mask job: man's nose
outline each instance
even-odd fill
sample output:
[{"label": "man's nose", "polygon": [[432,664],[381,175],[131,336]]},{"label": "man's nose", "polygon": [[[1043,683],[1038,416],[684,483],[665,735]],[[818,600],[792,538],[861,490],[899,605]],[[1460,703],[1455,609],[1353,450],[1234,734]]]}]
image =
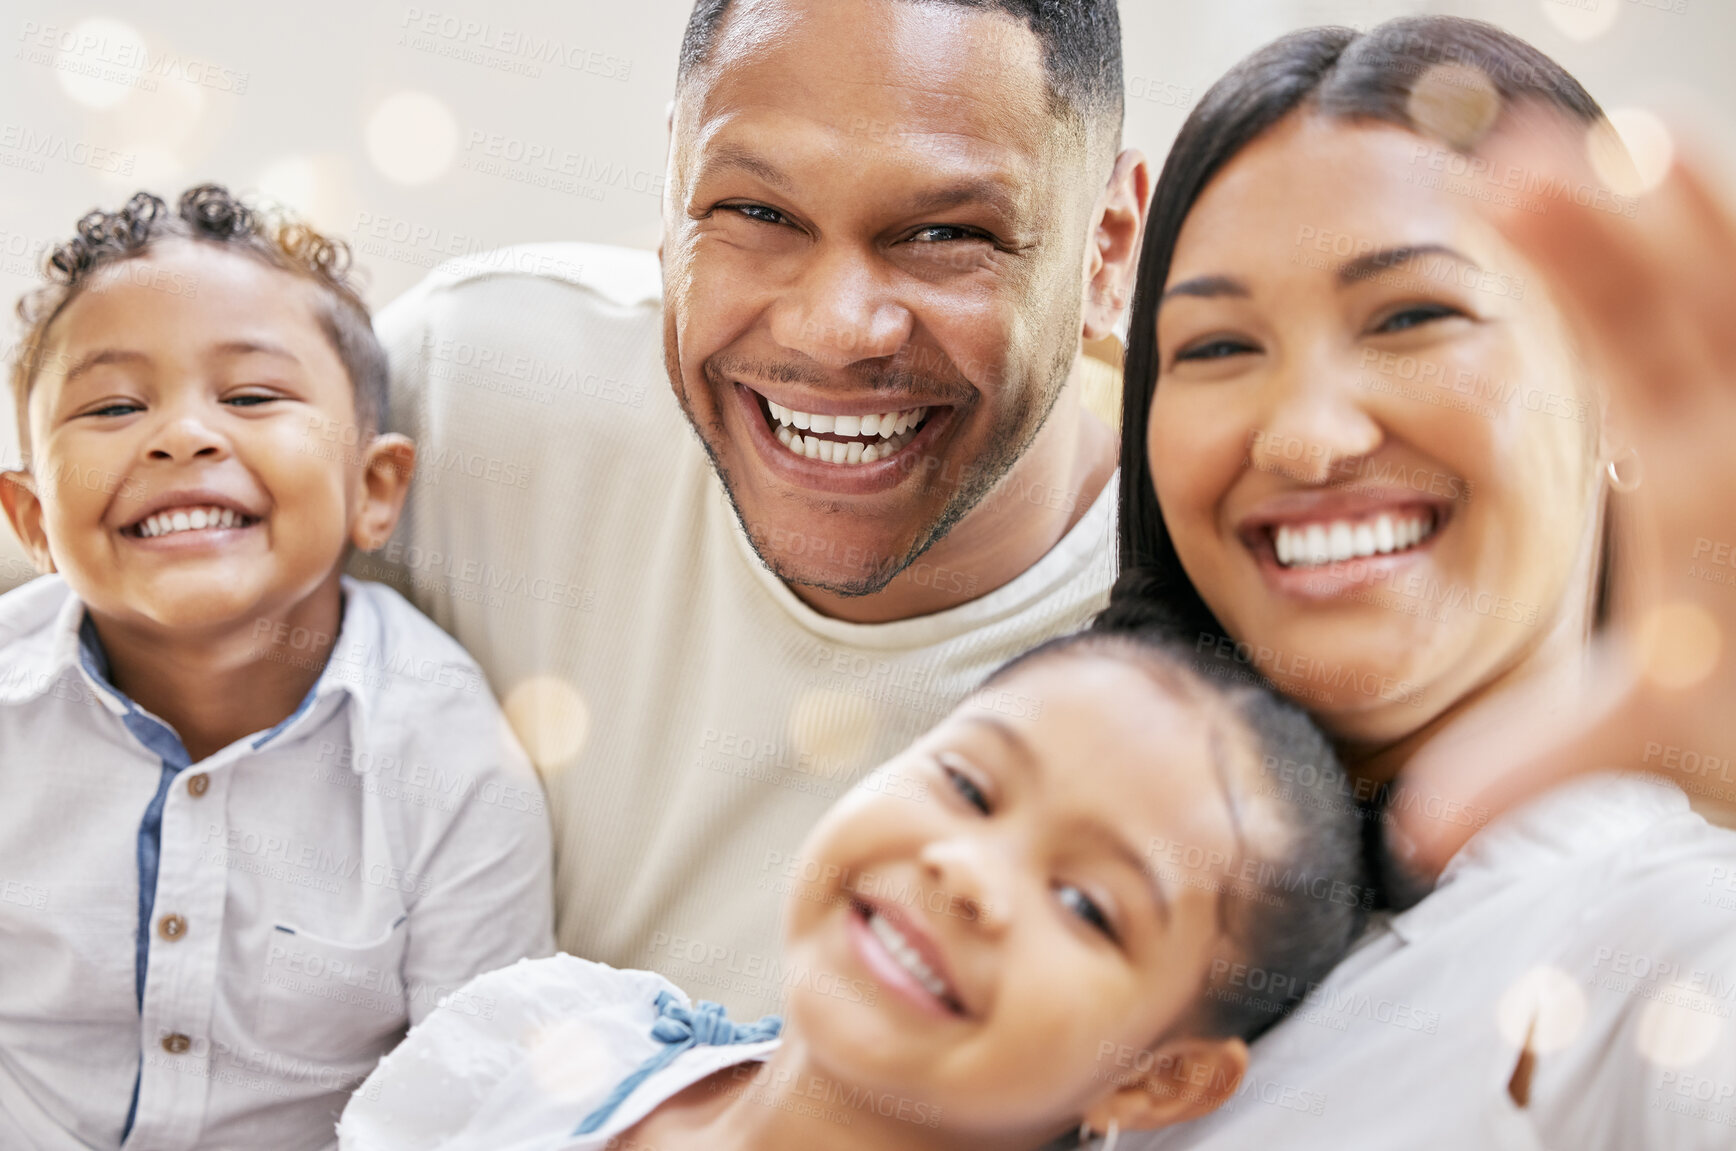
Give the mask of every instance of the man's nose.
[{"label": "man's nose", "polygon": [[1312,354],[1293,356],[1275,369],[1264,390],[1261,415],[1252,434],[1248,455],[1252,466],[1306,485],[1330,483],[1346,462],[1373,454],[1384,441],[1384,430],[1369,408],[1371,396],[1360,384],[1356,363],[1325,350]]},{"label": "man's nose", "polygon": [[979,836],[959,836],[933,840],[924,846],[920,856],[925,878],[933,890],[944,897],[944,912],[974,925],[976,929],[997,937],[1007,929],[1011,914],[1011,894],[1006,877],[1010,869],[994,859],[990,845]]},{"label": "man's nose", "polygon": [[860,361],[892,356],[906,344],[913,328],[913,317],[868,253],[840,246],[817,250],[774,307],[771,314],[771,336],[780,344],[827,368],[838,369]]}]

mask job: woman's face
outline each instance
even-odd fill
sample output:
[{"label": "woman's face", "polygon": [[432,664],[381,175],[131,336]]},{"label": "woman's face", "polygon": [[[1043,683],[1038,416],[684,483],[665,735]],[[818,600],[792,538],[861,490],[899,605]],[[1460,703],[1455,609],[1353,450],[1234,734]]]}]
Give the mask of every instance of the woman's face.
[{"label": "woman's face", "polygon": [[1196,203],[1180,234],[1156,323],[1160,360],[1147,440],[1157,497],[1183,567],[1237,646],[1223,657],[1253,663],[1345,739],[1385,744],[1414,732],[1516,668],[1546,641],[1582,643],[1598,507],[1598,408],[1543,285],[1480,217],[1476,196],[1499,188],[1474,176],[1462,180],[1463,159],[1401,128],[1297,114],[1256,141],[1220,172]]}]

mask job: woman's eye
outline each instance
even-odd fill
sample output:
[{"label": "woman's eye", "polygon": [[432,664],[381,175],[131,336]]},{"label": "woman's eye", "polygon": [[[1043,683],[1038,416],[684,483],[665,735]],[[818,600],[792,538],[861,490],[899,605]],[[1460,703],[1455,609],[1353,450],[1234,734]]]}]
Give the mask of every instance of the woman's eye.
[{"label": "woman's eye", "polygon": [[1443,305],[1423,305],[1407,307],[1389,316],[1375,328],[1376,334],[1387,334],[1405,331],[1441,319],[1464,314],[1457,309]]},{"label": "woman's eye", "polygon": [[1176,354],[1176,361],[1208,361],[1224,359],[1238,355],[1254,353],[1258,349],[1243,341],[1226,338],[1217,338],[1204,341],[1187,347]]},{"label": "woman's eye", "polygon": [[1116,941],[1116,936],[1108,916],[1095,901],[1077,886],[1070,884],[1062,884],[1057,889],[1057,896],[1068,910],[1096,929],[1112,941]]},{"label": "woman's eye", "polygon": [[990,814],[990,806],[986,795],[966,774],[955,768],[947,765],[942,765],[942,769],[954,787],[965,801],[978,809],[983,815]]}]

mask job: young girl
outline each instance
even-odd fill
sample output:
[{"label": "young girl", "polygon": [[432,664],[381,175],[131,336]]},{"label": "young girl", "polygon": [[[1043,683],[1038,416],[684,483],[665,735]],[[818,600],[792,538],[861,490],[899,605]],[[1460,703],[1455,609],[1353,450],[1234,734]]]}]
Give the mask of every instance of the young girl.
[{"label": "young girl", "polygon": [[972,699],[838,803],[813,831],[796,860],[769,859],[764,878],[789,881],[780,977],[788,989],[785,1017],[735,1025],[651,972],[617,970],[564,955],[482,975],[410,1034],[358,1092],[339,1125],[341,1146],[356,1151],[518,1149],[1035,1148],[1063,1135],[1159,1127],[1207,1112],[1238,1095],[1249,1040],[1307,992],[1354,936],[1364,903],[1355,805],[1329,789],[1339,776],[1329,747],[1302,712],[1259,687],[1216,684],[1150,620],[1130,615],[1089,633],[1048,643],[997,672],[994,695]]}]

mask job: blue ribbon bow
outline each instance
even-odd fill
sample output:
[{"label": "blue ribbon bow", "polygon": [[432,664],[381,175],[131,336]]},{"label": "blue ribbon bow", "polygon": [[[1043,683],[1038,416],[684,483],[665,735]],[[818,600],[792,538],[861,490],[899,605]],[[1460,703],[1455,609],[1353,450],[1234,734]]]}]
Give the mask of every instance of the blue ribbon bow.
[{"label": "blue ribbon bow", "polygon": [[778,1015],[766,1015],[753,1024],[736,1024],[729,1020],[722,1005],[711,1001],[701,1001],[692,1009],[683,1006],[673,993],[664,989],[655,1000],[658,1016],[651,1030],[652,1038],[666,1046],[650,1057],[618,1084],[606,1099],[580,1123],[573,1135],[589,1134],[601,1127],[621,1104],[641,1083],[671,1062],[684,1051],[700,1045],[720,1046],[761,1042],[776,1038],[781,1031],[782,1021]]}]

